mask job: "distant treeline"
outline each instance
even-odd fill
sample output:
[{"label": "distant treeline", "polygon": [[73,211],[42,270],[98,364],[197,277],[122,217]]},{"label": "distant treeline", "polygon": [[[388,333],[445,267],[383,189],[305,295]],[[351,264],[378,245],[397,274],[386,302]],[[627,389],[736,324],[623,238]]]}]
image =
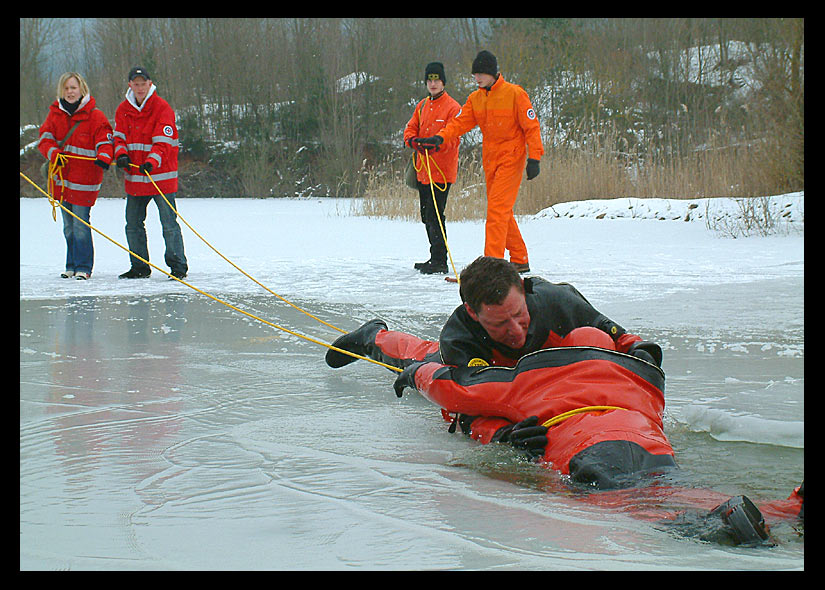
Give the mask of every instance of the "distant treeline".
[{"label": "distant treeline", "polygon": [[[541,118],[547,160],[562,149],[613,160],[636,176],[650,174],[653,167],[683,165],[702,152],[732,150],[749,153],[748,161],[761,161],[759,187],[740,187],[741,191],[783,192],[804,189],[804,19],[640,18],[615,19],[329,18],[244,19],[240,18],[130,18],[20,19],[20,124],[39,124],[45,118],[60,72],[75,70],[85,75],[98,105],[111,119],[125,92],[127,71],[136,64],[147,67],[160,93],[177,111],[184,160],[206,163],[236,180],[239,193],[254,196],[305,194],[363,195],[377,168],[395,168],[405,155],[400,136],[416,100],[424,96],[423,67],[432,60],[445,63],[448,92],[462,104],[474,87],[470,73],[471,60],[481,48],[496,53],[503,76],[527,89]],[[478,136],[465,139],[462,147],[469,156]]]}]

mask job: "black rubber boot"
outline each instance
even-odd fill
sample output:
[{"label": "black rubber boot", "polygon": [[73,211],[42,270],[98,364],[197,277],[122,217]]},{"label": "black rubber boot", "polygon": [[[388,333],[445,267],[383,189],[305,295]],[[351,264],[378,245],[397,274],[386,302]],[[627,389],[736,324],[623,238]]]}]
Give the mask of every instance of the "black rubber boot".
[{"label": "black rubber boot", "polygon": [[139,268],[133,267],[128,271],[119,275],[118,279],[133,279],[148,278],[151,273],[151,267],[146,266],[145,268]]},{"label": "black rubber boot", "polygon": [[[333,342],[332,346],[363,356],[367,356],[374,344],[376,334],[381,330],[387,330],[387,324],[379,319],[373,319],[352,332],[343,335]],[[358,358],[330,349],[329,349],[325,356],[325,360],[328,366],[335,368],[339,368],[347,365],[359,359]]]},{"label": "black rubber boot", "polygon": [[746,545],[744,546],[772,545],[761,512],[746,496],[735,496],[708,512],[690,510],[680,513],[670,523],[663,523],[668,529],[682,537],[699,539],[703,541],[727,546]]},{"label": "black rubber boot", "polygon": [[418,270],[423,274],[447,274],[447,267],[446,262],[440,263],[429,262],[421,266]]},{"label": "black rubber boot", "polygon": [[709,514],[719,516],[729,529],[727,532],[732,535],[735,544],[755,545],[767,540],[768,536],[763,516],[757,507],[745,496],[735,496],[714,509]]}]

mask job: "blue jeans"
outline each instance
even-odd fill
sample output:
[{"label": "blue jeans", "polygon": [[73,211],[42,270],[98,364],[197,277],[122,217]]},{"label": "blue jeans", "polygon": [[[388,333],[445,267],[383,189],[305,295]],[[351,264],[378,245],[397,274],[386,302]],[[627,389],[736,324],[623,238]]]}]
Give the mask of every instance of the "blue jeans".
[{"label": "blue jeans", "polygon": [[[63,231],[67,246],[66,264],[65,269],[69,271],[91,273],[93,268],[94,252],[91,229],[65,210],[61,209],[63,220]],[[88,223],[90,222],[90,213],[91,207],[76,205],[64,201],[63,206]]]},{"label": "blue jeans", "polygon": [[[148,203],[153,199],[158,208],[161,225],[166,248],[164,258],[166,263],[172,271],[186,273],[188,269],[180,227],[176,219],[176,215],[166,202],[161,195],[151,196],[133,196],[127,195],[126,210],[126,232],[127,242],[130,250],[147,261],[149,260],[145,223]],[[149,269],[147,264],[130,255],[131,268],[140,270]],[[170,203],[176,210],[175,193],[165,195]]]}]

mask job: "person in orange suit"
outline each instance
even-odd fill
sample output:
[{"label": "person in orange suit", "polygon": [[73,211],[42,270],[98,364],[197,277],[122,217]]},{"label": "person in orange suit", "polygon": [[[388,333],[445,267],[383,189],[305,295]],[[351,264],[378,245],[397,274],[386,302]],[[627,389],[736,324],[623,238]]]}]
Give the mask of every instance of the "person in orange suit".
[{"label": "person in orange suit", "polygon": [[510,261],[521,273],[530,271],[527,249],[515,219],[513,211],[526,161],[527,180],[533,180],[540,172],[539,162],[543,154],[539,122],[526,91],[521,86],[505,81],[498,69],[497,58],[487,50],[478,53],[472,65],[472,73],[479,88],[470,94],[459,115],[434,136],[417,138],[413,141],[423,149],[440,149],[441,144],[460,136],[478,126],[483,134],[483,152],[482,161],[485,173],[487,201],[484,256],[504,258],[506,249],[510,254]]},{"label": "person in orange suit", "polygon": [[[424,224],[430,245],[430,257],[428,261],[414,264],[414,268],[424,274],[447,273],[446,223],[444,213],[450,187],[455,182],[457,174],[460,138],[456,138],[444,144],[438,152],[421,154],[416,157],[417,181],[420,203],[421,220]],[[404,143],[416,150],[412,140],[416,137],[433,134],[442,129],[446,123],[455,117],[461,110],[460,104],[445,91],[446,77],[443,64],[439,62],[430,62],[425,68],[425,81],[429,96],[419,101],[404,131]]]}]

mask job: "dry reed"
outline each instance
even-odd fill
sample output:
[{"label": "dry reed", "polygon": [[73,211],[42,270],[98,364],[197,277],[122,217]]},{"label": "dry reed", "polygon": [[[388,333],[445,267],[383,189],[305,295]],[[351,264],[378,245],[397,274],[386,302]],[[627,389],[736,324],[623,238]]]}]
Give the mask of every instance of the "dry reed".
[{"label": "dry reed", "polygon": [[[580,142],[584,147],[565,145],[550,148],[541,160],[541,174],[532,181],[523,180],[515,208],[516,215],[531,215],[560,202],[623,197],[686,199],[712,197],[747,197],[774,194],[778,185],[764,164],[775,156],[766,144],[753,143],[746,145],[706,145],[683,154],[652,156],[657,151],[656,146],[648,145],[643,149],[617,151],[611,147],[618,144],[617,137],[607,134],[598,141]],[[362,215],[394,219],[415,220],[419,217],[418,194],[403,183],[403,167],[410,152],[406,150],[402,161],[388,162],[369,171],[364,198],[357,201],[354,212]],[[478,149],[471,149],[461,154],[457,181],[451,189],[445,217],[452,221],[485,219],[486,211],[484,176]]]}]

